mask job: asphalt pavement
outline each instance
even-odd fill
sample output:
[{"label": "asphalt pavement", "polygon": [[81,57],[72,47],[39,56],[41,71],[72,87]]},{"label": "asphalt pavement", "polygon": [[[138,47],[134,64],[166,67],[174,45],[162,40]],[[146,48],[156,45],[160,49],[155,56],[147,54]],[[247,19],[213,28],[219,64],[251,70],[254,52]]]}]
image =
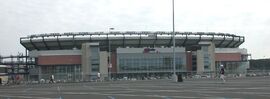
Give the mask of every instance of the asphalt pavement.
[{"label": "asphalt pavement", "polygon": [[270,99],[270,77],[248,77],[246,78],[230,78],[224,83],[219,79],[185,79],[184,82],[174,82],[171,80],[164,80],[126,81],[98,82],[69,83],[42,84],[26,84],[7,86],[0,86],[0,99]]}]

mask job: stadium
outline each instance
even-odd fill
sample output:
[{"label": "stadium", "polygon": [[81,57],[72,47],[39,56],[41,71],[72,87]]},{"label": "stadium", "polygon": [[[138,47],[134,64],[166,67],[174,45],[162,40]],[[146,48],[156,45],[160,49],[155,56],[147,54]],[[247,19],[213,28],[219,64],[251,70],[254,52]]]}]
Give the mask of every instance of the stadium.
[{"label": "stadium", "polygon": [[[37,79],[48,79],[50,75],[55,75],[55,79],[61,80],[78,81],[84,80],[89,81],[97,78],[97,74],[100,73],[102,79],[110,78],[114,79],[125,78],[130,78],[143,79],[146,77],[154,77],[159,78],[166,77],[170,77],[173,71],[173,37],[172,32],[160,31],[155,32],[143,31],[134,31],[120,32],[115,31],[111,32],[85,32],[51,33],[32,35],[25,37],[21,37],[20,40],[21,45],[25,47],[28,52],[28,56],[35,59],[35,65],[34,69],[30,70],[30,77]],[[238,47],[245,42],[245,37],[226,33],[202,32],[175,32],[175,55],[176,73],[186,76],[199,75],[205,75],[211,77],[215,77],[218,72],[220,65],[224,65],[227,71],[231,74],[245,74],[246,70],[249,66],[247,49]]]}]

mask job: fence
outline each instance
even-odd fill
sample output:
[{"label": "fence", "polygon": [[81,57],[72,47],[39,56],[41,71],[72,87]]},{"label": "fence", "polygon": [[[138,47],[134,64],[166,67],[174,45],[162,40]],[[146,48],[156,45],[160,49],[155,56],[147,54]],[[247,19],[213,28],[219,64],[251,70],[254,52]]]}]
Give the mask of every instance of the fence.
[{"label": "fence", "polygon": [[108,80],[108,74],[100,74],[100,76],[99,78],[97,74],[90,74],[74,73],[58,73],[54,74],[48,74],[31,75],[31,76],[29,80],[32,81],[38,81],[43,80],[43,82],[48,83],[51,78],[49,78],[53,75],[54,77],[54,81],[57,82],[83,82],[102,80],[100,81]]},{"label": "fence", "polygon": [[246,76],[252,77],[257,76],[270,76],[270,70],[248,70],[246,74]]},{"label": "fence", "polygon": [[[54,81],[58,83],[71,82],[84,82],[99,81],[118,80],[138,80],[157,79],[171,79],[173,73],[171,72],[167,72],[162,74],[158,73],[132,73],[134,74],[128,73],[113,73],[109,75],[110,74],[102,74],[101,73],[100,78],[96,74],[88,75],[81,73],[65,73],[49,74],[29,75],[20,75],[18,80],[15,75],[12,75],[8,76],[9,83],[17,84],[20,83],[49,83],[51,75],[54,75]],[[225,71],[226,78],[227,77],[246,77],[265,76],[270,76],[270,70],[248,70],[248,71],[240,73],[240,72],[229,71]],[[219,71],[213,71],[197,73],[198,72],[192,71],[194,72],[177,72],[177,74],[181,74],[185,78],[214,78],[219,77]]]}]

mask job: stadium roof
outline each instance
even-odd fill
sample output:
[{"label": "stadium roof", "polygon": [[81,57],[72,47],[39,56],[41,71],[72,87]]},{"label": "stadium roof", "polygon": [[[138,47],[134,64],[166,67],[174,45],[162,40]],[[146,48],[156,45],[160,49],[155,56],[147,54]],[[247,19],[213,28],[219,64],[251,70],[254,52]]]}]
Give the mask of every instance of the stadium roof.
[{"label": "stadium roof", "polygon": [[[120,47],[162,47],[171,47],[173,42],[172,38],[172,32],[165,32],[161,31],[155,32],[149,32],[145,31],[137,32],[139,31],[118,32],[114,31],[109,33],[101,32],[77,32],[61,33],[63,34],[57,33],[48,33],[44,34],[32,35],[25,37],[20,37],[20,43],[28,50],[52,50],[71,49],[75,48],[80,49],[82,43],[91,42],[98,42],[100,46],[101,50],[107,50],[110,43],[111,48],[114,49]],[[198,45],[202,41],[214,41],[216,48],[235,48],[240,46],[245,40],[244,36],[239,36],[232,34],[225,33],[203,32],[175,32],[175,36],[176,46],[181,46],[185,47]]]}]

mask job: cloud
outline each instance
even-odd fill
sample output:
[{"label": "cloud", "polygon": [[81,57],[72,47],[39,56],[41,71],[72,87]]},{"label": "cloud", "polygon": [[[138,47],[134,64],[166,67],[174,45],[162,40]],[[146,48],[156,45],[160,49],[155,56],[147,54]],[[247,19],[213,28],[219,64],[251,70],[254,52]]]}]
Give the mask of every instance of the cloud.
[{"label": "cloud", "polygon": [[[7,0],[5,1],[0,1],[0,13],[1,11],[0,20],[0,36],[2,37],[0,43],[4,47],[0,49],[0,54],[8,55],[11,53],[17,53],[17,51],[23,52],[24,48],[19,43],[19,38],[26,35],[52,32],[76,32],[83,31],[87,32],[98,31],[108,31],[108,27],[113,27],[118,31],[137,31],[135,30],[142,31],[144,30],[149,31],[172,31],[172,4],[171,0],[45,0],[41,1],[33,0]],[[200,31],[222,32],[233,33],[247,37],[246,38],[246,42],[241,47],[247,48],[250,53],[252,53],[254,58],[260,58],[264,56],[270,57],[267,51],[270,47],[266,46],[270,35],[269,33],[270,15],[267,10],[269,9],[269,0],[186,0],[175,0],[175,26],[177,31],[191,31],[195,32]],[[5,42],[11,42],[10,44],[6,44]]]}]

